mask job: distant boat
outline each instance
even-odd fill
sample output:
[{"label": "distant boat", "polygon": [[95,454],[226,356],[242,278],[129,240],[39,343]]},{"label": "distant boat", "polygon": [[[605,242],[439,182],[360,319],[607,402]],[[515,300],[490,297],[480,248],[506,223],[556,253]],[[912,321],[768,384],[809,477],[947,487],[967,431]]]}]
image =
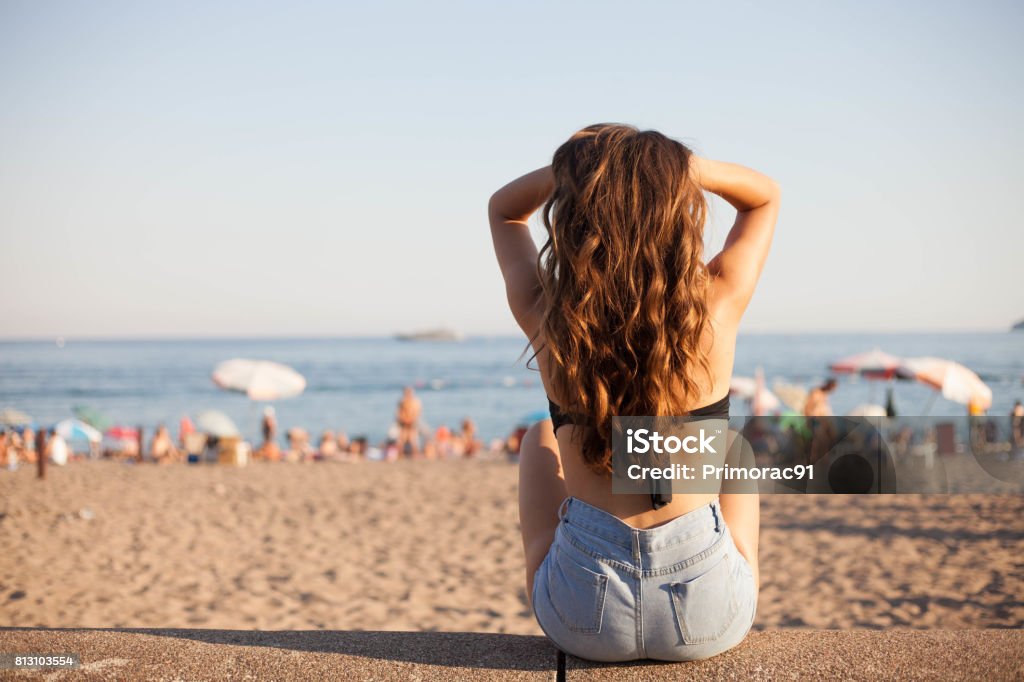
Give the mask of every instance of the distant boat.
[{"label": "distant boat", "polygon": [[408,333],[400,333],[395,335],[395,338],[400,341],[432,341],[453,342],[462,341],[464,337],[462,334],[453,330],[441,328]]},{"label": "distant boat", "polygon": [[1021,320],[1012,326],[1011,331],[1024,331],[1024,320]]}]

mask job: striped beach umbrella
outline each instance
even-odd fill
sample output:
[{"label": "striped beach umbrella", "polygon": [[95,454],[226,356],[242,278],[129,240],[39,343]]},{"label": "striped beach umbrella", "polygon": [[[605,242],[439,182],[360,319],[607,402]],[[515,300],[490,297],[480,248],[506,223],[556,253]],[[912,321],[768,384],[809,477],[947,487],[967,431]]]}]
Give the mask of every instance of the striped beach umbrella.
[{"label": "striped beach umbrella", "polygon": [[891,379],[895,377],[902,364],[902,359],[884,352],[877,348],[870,351],[841,358],[828,365],[831,371],[838,374],[858,374],[870,379]]},{"label": "striped beach umbrella", "polygon": [[136,440],[138,437],[138,430],[134,428],[123,426],[113,426],[104,432],[104,436],[113,440]]},{"label": "striped beach umbrella", "polygon": [[90,426],[102,432],[108,429],[112,424],[112,420],[98,410],[88,405],[77,405],[72,408],[72,413],[80,420]]},{"label": "striped beach umbrella", "polygon": [[907,358],[899,369],[899,375],[904,378],[910,378],[925,384],[940,392],[943,397],[954,402],[966,405],[973,403],[983,410],[990,409],[992,402],[992,391],[973,371],[961,364],[951,360],[932,357]]}]

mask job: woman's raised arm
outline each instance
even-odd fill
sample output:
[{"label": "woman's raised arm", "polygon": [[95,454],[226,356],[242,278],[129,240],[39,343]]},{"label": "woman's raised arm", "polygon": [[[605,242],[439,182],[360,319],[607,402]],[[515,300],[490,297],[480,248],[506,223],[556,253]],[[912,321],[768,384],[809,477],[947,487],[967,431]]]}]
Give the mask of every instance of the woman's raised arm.
[{"label": "woman's raised arm", "polygon": [[494,248],[505,283],[508,302],[513,315],[527,336],[533,338],[539,329],[541,312],[539,307],[540,287],[537,269],[538,249],[529,232],[528,221],[531,215],[547,201],[554,188],[554,179],[550,167],[544,167],[520,177],[501,188],[491,197],[488,208],[490,226]]},{"label": "woman's raised arm", "polygon": [[739,319],[750,301],[768,253],[778,214],[780,199],[779,185],[768,176],[740,165],[692,157],[697,181],[703,189],[722,197],[737,210],[737,218],[727,237],[723,250],[707,265],[715,281],[714,297]]}]

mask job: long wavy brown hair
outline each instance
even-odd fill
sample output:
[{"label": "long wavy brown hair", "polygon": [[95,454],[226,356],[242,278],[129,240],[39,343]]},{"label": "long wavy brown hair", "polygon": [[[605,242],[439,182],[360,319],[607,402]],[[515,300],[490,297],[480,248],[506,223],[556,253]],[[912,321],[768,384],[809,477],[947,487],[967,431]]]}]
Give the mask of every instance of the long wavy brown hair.
[{"label": "long wavy brown hair", "polygon": [[710,333],[707,294],[710,279],[703,258],[703,231],[707,209],[705,198],[689,167],[692,153],[686,146],[657,132],[612,123],[584,127],[555,151],[552,166],[556,186],[542,213],[548,236],[538,259],[544,306],[540,335],[548,356],[549,379],[563,410],[584,417],[589,428],[581,429],[583,459],[594,472],[609,473],[613,416],[683,415],[711,376],[704,346]]}]

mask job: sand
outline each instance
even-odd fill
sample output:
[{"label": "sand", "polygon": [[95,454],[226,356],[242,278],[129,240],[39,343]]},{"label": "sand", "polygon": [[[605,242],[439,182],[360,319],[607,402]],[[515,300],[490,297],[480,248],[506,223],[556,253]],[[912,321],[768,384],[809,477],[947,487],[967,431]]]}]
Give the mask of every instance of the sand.
[{"label": "sand", "polygon": [[[262,464],[244,468],[135,465],[98,461],[51,469],[47,481],[37,481],[31,469],[0,473],[0,626],[476,631],[525,634],[540,634],[526,604],[516,505],[517,468],[503,462],[414,462],[394,464]],[[762,591],[755,628],[980,628],[1024,626],[1024,498],[1001,496],[789,496],[762,497]]]}]

